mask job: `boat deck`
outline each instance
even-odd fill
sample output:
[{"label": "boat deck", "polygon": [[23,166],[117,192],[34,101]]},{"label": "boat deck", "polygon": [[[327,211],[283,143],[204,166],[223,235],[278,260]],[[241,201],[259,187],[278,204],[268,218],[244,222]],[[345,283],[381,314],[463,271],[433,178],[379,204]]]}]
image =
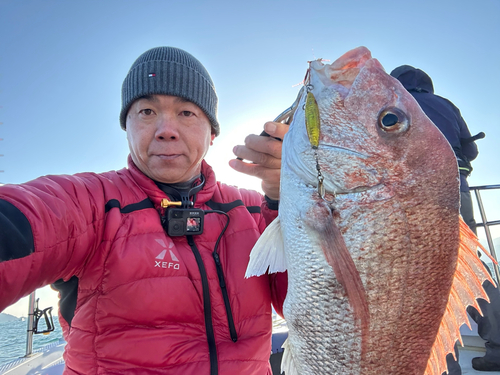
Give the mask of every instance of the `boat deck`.
[{"label": "boat deck", "polygon": [[28,357],[24,357],[0,367],[0,375],[24,375],[28,374],[33,375],[61,375],[64,369],[64,361],[62,356],[66,345],[65,341],[61,339],[60,341],[47,345],[33,352],[33,354]]},{"label": "boat deck", "polygon": [[500,371],[479,372],[473,369],[471,363],[472,358],[484,356],[485,350],[484,341],[477,335],[477,324],[470,318],[471,330],[465,325],[461,327],[461,332],[464,345],[463,348],[459,346],[459,362],[462,368],[462,374],[465,375],[486,375],[484,374],[500,375]]}]

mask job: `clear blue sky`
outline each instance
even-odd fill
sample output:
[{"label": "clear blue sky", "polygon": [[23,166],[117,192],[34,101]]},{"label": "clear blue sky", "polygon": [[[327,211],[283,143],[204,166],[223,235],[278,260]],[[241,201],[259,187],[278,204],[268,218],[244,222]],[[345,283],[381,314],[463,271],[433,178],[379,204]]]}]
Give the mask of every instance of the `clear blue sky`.
[{"label": "clear blue sky", "polygon": [[119,126],[120,92],[123,79],[134,60],[147,49],[163,45],[179,47],[196,56],[206,67],[214,80],[219,98],[219,118],[221,133],[207,157],[221,181],[243,187],[259,188],[259,182],[242,177],[227,166],[233,145],[242,144],[245,134],[260,132],[265,121],[272,119],[293,102],[299,87],[292,87],[303,80],[308,61],[317,58],[334,60],[346,51],[361,45],[367,46],[388,71],[401,64],[409,64],[425,70],[433,79],[436,93],[450,99],[459,107],[473,134],[484,130],[487,138],[478,142],[480,155],[473,164],[474,172],[469,180],[472,185],[500,184],[500,93],[500,0],[422,0],[418,1],[384,0],[249,1],[71,0],[0,0],[0,123],[0,154],[6,155],[0,159],[0,183],[20,183],[42,175],[119,169],[125,166],[128,151],[125,133]]}]

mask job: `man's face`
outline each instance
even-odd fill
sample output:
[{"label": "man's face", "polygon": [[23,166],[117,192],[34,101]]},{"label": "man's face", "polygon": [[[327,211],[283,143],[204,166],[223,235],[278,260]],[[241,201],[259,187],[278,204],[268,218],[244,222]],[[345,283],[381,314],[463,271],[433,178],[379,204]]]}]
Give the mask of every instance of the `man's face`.
[{"label": "man's face", "polygon": [[210,121],[201,109],[196,105],[179,97],[164,95],[154,95],[136,100],[129,109],[126,120],[127,138],[132,159],[138,168],[146,175],[156,181],[166,183],[175,183],[188,181],[200,173],[202,160],[205,156],[215,136],[211,131]]}]

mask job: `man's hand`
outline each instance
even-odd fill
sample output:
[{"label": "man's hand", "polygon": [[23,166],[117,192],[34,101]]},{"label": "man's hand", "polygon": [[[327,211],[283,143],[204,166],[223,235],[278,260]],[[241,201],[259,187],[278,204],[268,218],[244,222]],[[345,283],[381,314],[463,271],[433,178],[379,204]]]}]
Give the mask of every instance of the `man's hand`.
[{"label": "man's hand", "polygon": [[239,145],[234,147],[233,152],[237,157],[252,162],[245,162],[242,160],[234,159],[230,160],[229,165],[235,170],[262,179],[262,189],[268,197],[275,200],[279,199],[280,178],[282,141],[275,139],[276,138],[283,139],[289,128],[289,125],[275,122],[267,122],[264,126],[265,131],[270,137],[254,135],[248,135],[245,140],[245,145]]}]

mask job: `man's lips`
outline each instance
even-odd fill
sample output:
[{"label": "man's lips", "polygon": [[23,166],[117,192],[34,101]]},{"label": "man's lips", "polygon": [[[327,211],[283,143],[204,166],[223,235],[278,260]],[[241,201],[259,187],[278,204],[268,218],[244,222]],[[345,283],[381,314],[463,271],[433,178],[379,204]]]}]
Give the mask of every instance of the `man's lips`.
[{"label": "man's lips", "polygon": [[176,158],[181,156],[183,154],[155,154],[152,156],[155,156],[163,160],[172,160]]}]

